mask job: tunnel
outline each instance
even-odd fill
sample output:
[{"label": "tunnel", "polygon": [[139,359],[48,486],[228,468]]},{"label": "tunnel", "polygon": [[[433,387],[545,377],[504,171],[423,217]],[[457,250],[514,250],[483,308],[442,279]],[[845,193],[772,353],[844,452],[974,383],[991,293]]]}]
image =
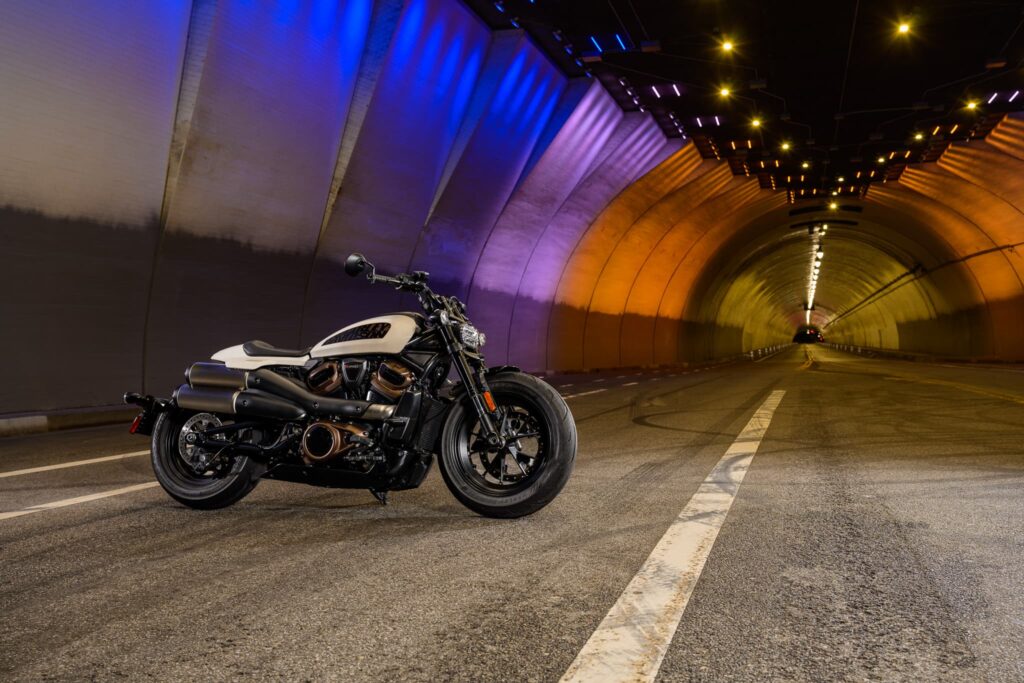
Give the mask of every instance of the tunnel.
[{"label": "tunnel", "polygon": [[[870,0],[809,3],[528,0],[98,0],[8,0],[0,6],[0,517],[2,672],[5,680],[234,677],[334,680],[633,680],[784,680],[1019,680],[1024,674],[1019,577],[1024,371],[1024,10],[1019,1],[926,3],[904,8]],[[563,408],[563,440],[538,441],[537,459],[571,448],[564,493],[541,511],[513,522],[472,517],[442,453],[453,408],[472,398],[482,435],[494,431],[492,480],[512,461],[529,481],[509,420],[531,435],[537,411],[486,406],[512,389],[510,373]],[[245,453],[268,481],[237,506],[211,514],[179,507],[159,489],[158,438],[137,437],[199,412],[165,448],[228,458],[223,423],[256,442]],[[444,324],[453,365],[409,364],[407,349],[382,350],[403,319],[423,333]],[[344,485],[319,472],[336,452],[354,459]],[[300,458],[306,419],[317,419],[324,451]],[[387,448],[400,423],[432,439]],[[330,392],[298,372],[331,371]],[[376,348],[365,360],[319,348]],[[214,477],[237,476],[241,454]]]}]

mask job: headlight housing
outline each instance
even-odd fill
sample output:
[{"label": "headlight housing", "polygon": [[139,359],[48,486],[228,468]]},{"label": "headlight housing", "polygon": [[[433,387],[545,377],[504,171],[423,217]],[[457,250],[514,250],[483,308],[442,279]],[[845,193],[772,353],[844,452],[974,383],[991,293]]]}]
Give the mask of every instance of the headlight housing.
[{"label": "headlight housing", "polygon": [[459,332],[461,340],[464,346],[471,349],[477,349],[483,346],[486,341],[486,336],[473,326],[469,324],[463,324],[459,326]]}]

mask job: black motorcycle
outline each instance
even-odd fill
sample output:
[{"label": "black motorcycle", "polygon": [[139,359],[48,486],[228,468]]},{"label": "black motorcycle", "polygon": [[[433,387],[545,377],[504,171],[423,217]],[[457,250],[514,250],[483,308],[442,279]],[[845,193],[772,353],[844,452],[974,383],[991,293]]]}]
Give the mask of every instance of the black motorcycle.
[{"label": "black motorcycle", "polygon": [[207,509],[228,506],[245,497],[263,477],[327,487],[368,489],[384,504],[390,491],[419,487],[438,454],[443,479],[454,496],[467,507],[485,516],[510,518],[531,514],[551,502],[565,486],[574,466],[577,444],[576,426],[566,402],[549,384],[512,366],[488,368],[480,351],[486,339],[467,319],[465,305],[455,297],[437,295],[429,289],[427,272],[382,276],[361,254],[352,254],[345,263],[346,273],[416,294],[425,313],[398,313],[361,321],[335,332],[311,348],[290,351],[255,340],[217,352],[211,362],[196,362],[186,372],[186,381],[167,399],[128,393],[124,402],[142,407],[130,432],[152,436],[152,464],[158,481],[171,497],[190,507]]}]

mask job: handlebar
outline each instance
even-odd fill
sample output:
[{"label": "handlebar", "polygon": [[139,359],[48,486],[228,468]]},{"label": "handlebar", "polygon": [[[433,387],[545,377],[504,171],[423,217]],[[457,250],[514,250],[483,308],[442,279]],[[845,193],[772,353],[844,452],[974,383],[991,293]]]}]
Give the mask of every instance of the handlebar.
[{"label": "handlebar", "polygon": [[367,276],[371,283],[381,282],[394,285],[399,289],[412,292],[421,292],[428,289],[426,283],[428,276],[427,272],[417,271],[411,274],[407,274],[403,273],[392,276],[371,273]]}]

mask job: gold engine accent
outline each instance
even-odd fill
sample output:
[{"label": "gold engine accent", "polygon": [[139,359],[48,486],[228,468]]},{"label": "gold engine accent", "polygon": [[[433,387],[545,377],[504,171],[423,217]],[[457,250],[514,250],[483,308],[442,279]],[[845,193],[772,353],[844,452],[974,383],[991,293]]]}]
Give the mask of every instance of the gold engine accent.
[{"label": "gold engine accent", "polygon": [[362,427],[348,423],[336,423],[321,421],[314,423],[307,427],[303,434],[302,441],[302,448],[305,460],[310,463],[323,463],[342,455],[357,445],[348,438],[352,435],[365,439],[369,436],[367,431]]},{"label": "gold engine accent", "polygon": [[397,399],[412,384],[414,377],[412,371],[395,361],[388,360],[381,363],[371,379],[371,387],[379,393],[392,399]]},{"label": "gold engine accent", "polygon": [[313,368],[307,375],[306,382],[311,391],[319,395],[331,394],[341,386],[343,381],[338,362],[336,361],[325,361]]}]

